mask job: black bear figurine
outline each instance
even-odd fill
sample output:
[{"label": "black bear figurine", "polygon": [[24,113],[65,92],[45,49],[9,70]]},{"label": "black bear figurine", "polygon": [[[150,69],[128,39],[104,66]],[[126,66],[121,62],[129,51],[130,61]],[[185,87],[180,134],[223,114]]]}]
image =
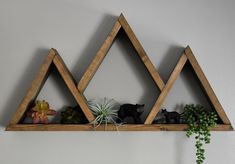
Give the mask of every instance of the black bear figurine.
[{"label": "black bear figurine", "polygon": [[127,117],[132,117],[134,121],[135,124],[140,124],[141,122],[140,115],[144,112],[142,111],[144,110],[140,111],[141,110],[139,109],[144,107],[144,104],[140,105],[141,104],[123,104],[122,106],[121,104],[119,111],[118,110],[118,115],[119,119],[123,120],[122,121]]},{"label": "black bear figurine", "polygon": [[[166,109],[162,109],[162,112],[165,117],[166,121],[167,124],[172,123],[180,124],[178,123],[180,123],[181,114],[179,114],[179,113],[174,111],[172,112],[168,112]],[[174,122],[172,122],[173,119]]]}]

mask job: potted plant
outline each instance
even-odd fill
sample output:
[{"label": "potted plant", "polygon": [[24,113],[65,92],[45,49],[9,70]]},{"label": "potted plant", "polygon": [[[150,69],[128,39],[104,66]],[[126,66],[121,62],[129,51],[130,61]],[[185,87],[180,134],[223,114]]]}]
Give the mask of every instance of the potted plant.
[{"label": "potted plant", "polygon": [[197,156],[196,163],[198,164],[202,164],[205,159],[205,149],[203,148],[204,144],[209,144],[211,135],[210,130],[213,127],[217,124],[218,117],[216,113],[211,111],[206,110],[203,106],[191,104],[192,105],[186,105],[184,108],[184,118],[189,127],[188,128],[186,132],[186,136],[189,137],[195,134],[195,138],[196,142],[195,146],[197,150],[196,151],[196,158]]}]

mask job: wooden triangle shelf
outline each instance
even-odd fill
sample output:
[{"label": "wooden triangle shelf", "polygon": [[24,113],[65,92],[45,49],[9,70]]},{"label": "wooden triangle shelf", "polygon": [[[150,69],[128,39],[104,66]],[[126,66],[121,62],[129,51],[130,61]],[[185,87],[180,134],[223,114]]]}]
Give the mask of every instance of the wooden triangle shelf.
[{"label": "wooden triangle shelf", "polygon": [[[119,127],[118,130],[123,131],[182,131],[187,129],[187,124],[151,124],[159,111],[161,106],[174,83],[184,67],[186,62],[190,64],[202,87],[205,93],[218,115],[222,122],[211,130],[220,131],[234,130],[230,122],[208,81],[189,46],[186,47],[170,76],[166,84],[163,81],[158,72],[150,60],[131,28],[122,14],[121,14],[101,47],[94,58],[77,85],[73,77],[60,56],[56,50],[52,48],[47,56],[31,86],[19,106],[15,114],[6,129],[9,131],[93,131],[94,129],[93,124],[25,124],[21,123],[24,116],[30,105],[35,101],[49,74],[49,69],[54,65],[58,71],[67,86],[89,122],[91,123],[95,118],[88,106],[87,101],[83,94],[86,88],[102,62],[120,30],[123,29],[136,51],[139,57],[148,71],[153,80],[160,91],[160,94],[143,124],[125,124]],[[116,131],[117,127],[109,123],[106,128],[104,124],[95,129],[99,131],[107,130],[108,131]]]}]

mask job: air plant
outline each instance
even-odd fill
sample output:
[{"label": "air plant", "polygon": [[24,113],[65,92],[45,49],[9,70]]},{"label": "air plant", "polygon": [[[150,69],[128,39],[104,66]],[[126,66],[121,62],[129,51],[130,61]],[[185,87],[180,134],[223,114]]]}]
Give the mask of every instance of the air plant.
[{"label": "air plant", "polygon": [[115,121],[120,118],[118,118],[118,113],[117,113],[120,107],[120,105],[113,99],[104,98],[99,101],[92,100],[88,101],[88,104],[93,114],[95,115],[96,119],[92,122],[95,128],[101,125],[101,124],[105,124],[105,129],[107,126],[107,124],[111,123],[115,125],[116,127],[120,125]]}]

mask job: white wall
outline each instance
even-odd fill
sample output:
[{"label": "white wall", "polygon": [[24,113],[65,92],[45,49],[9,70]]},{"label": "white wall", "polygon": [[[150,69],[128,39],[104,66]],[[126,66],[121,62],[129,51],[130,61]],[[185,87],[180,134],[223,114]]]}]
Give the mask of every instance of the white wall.
[{"label": "white wall", "polygon": [[[190,45],[193,51],[232,123],[235,127],[235,113],[233,109],[235,105],[235,78],[234,73],[235,49],[234,45],[235,41],[235,1],[229,1],[138,1],[130,0],[122,1],[102,0],[98,1],[46,0],[37,1],[27,0],[18,1],[0,0],[0,75],[1,79],[0,92],[0,163],[8,164],[17,163],[31,164],[72,163],[111,163],[115,164],[126,163],[141,164],[145,163],[180,164],[195,163],[194,146],[193,139],[186,138],[184,132],[56,132],[5,132],[4,130],[40,66],[49,49],[53,47],[57,49],[77,80],[79,79],[109,32],[117,16],[122,12],[133,29],[153,63],[159,71],[162,77],[166,81],[184,46]],[[123,37],[115,42],[103,64],[86,90],[87,98],[108,96],[116,98],[119,102],[145,103],[150,106],[156,97],[156,89],[152,90],[153,83],[147,75],[142,71],[141,66],[136,66],[137,61],[125,55],[136,52],[122,43]],[[222,163],[233,164],[235,160],[235,132],[213,132],[211,145],[206,146],[206,163],[220,164]],[[178,106],[187,103],[195,103],[204,102],[200,94],[194,94],[199,89],[194,87],[194,83],[190,84],[183,75],[177,81],[172,91],[167,98],[163,106],[173,110]],[[68,92],[64,92],[63,82],[59,81],[57,76],[51,76],[40,94],[39,98],[48,100],[53,107],[59,110],[66,104],[76,104]]]}]

